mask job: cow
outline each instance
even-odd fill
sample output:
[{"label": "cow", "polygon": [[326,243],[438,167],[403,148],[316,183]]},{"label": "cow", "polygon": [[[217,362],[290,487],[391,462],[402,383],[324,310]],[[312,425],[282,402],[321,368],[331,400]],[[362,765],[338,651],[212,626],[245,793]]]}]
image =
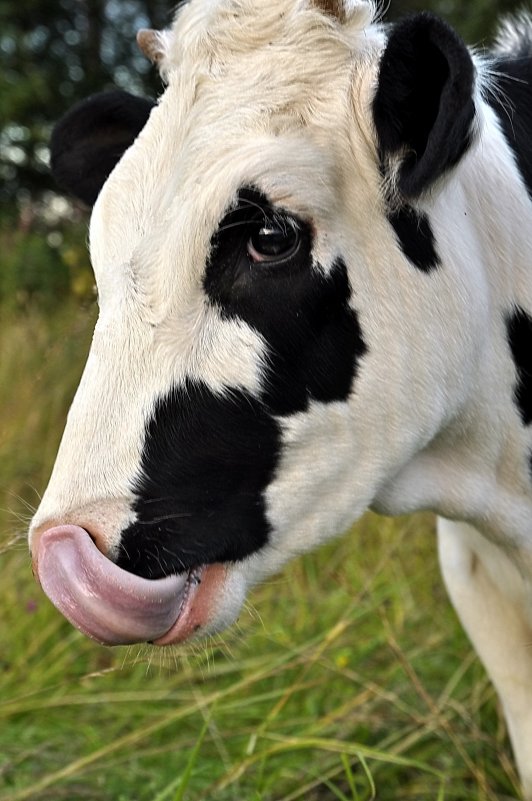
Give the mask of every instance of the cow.
[{"label": "cow", "polygon": [[52,137],[52,169],[62,187],[92,206],[90,252],[98,289],[99,313],[88,361],[71,409],[48,487],[30,527],[34,573],[53,602],[76,627],[101,643],[177,643],[222,629],[236,620],[248,590],[292,558],[340,534],[369,507],[388,516],[430,509],[438,515],[439,560],[450,597],[500,696],[526,798],[532,799],[532,97],[532,21],[524,15],[505,22],[490,53],[472,51],[443,19],[421,12],[390,26],[382,23],[372,2],[357,0],[193,0],[179,7],[170,30],[139,32],[140,47],[157,64],[166,87],[157,103],[119,91],[95,95],[75,107],[60,121]]}]

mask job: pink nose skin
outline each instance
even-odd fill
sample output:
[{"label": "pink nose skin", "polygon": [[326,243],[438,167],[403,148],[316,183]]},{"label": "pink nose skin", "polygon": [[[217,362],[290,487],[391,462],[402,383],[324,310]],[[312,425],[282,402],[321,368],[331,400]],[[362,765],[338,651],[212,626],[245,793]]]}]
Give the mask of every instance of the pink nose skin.
[{"label": "pink nose skin", "polygon": [[156,580],[144,579],[121,569],[98,550],[87,531],[75,525],[61,525],[42,532],[37,544],[36,563],[37,576],[45,593],[64,616],[82,632],[100,643],[109,645],[126,644],[160,639],[174,626],[187,599],[189,586],[188,575],[172,576]]}]

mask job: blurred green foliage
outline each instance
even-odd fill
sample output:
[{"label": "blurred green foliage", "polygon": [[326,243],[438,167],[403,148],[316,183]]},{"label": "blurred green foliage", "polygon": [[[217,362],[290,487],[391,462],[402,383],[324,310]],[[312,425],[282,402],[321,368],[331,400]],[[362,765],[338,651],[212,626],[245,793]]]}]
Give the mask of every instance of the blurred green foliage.
[{"label": "blurred green foliage", "polygon": [[51,300],[60,296],[66,292],[69,282],[68,268],[61,259],[57,259],[53,249],[48,244],[45,237],[35,233],[29,235],[21,229],[13,231],[2,230],[0,234],[0,246],[5,254],[0,275],[0,301],[3,306],[24,305],[37,295],[45,300]]},{"label": "blurred green foliage", "polygon": [[486,45],[496,30],[498,19],[502,16],[523,8],[524,4],[521,0],[470,0],[466,3],[461,0],[391,0],[387,17],[394,20],[407,13],[411,13],[423,10],[429,10],[440,15],[452,25],[468,43]]},{"label": "blurred green foliage", "polygon": [[10,221],[0,218],[0,248],[1,258],[0,281],[0,307],[4,312],[27,308],[33,302],[46,309],[52,310],[55,305],[67,296],[73,295],[80,300],[89,300],[95,297],[94,281],[85,240],[85,225],[80,223],[72,225],[68,223],[49,231],[45,225],[37,224],[34,228],[14,227]]},{"label": "blurred green foliage", "polygon": [[[85,247],[87,211],[74,204],[64,207],[61,215],[46,213],[58,198],[48,168],[48,142],[53,124],[72,104],[93,92],[116,86],[141,94],[155,97],[162,89],[156,72],[138,50],[134,35],[140,27],[164,27],[170,22],[174,4],[164,0],[26,0],[22,3],[0,0],[0,304],[16,307],[24,306],[34,297],[47,304],[68,293],[88,298],[92,293],[92,282]],[[488,42],[499,16],[522,6],[520,0],[476,0],[466,3],[455,0],[391,0],[386,17],[391,20],[422,9],[432,10],[447,19],[469,42]]]},{"label": "blurred green foliage", "polygon": [[150,95],[158,92],[159,82],[154,70],[138,50],[135,41],[136,30],[145,26],[164,27],[171,18],[172,4],[164,0],[28,0],[18,4],[8,0],[0,0],[0,201],[32,198],[53,187],[47,168],[48,152],[47,145],[52,125],[74,102],[94,92],[115,86]]}]

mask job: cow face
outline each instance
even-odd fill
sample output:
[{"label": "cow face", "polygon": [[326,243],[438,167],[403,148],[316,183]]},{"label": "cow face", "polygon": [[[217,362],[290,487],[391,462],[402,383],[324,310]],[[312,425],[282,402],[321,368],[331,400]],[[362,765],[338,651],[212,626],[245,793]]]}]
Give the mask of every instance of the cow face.
[{"label": "cow face", "polygon": [[87,202],[95,201],[90,228],[91,256],[98,288],[100,314],[86,368],[70,412],[54,470],[30,533],[38,578],[56,605],[81,629],[102,642],[175,641],[223,627],[236,617],[248,587],[296,555],[340,532],[378,498],[380,487],[429,442],[458,407],[465,392],[462,377],[474,347],[467,338],[446,342],[446,324],[469,330],[472,296],[465,277],[442,271],[437,239],[420,201],[429,188],[444,192],[445,178],[470,146],[473,115],[473,70],[469,53],[451,30],[434,18],[423,14],[398,27],[387,44],[367,2],[344,6],[253,0],[204,4],[194,0],[179,10],[173,29],[160,36],[143,34],[141,40],[159,64],[168,87],[156,105],[120,92],[98,95],[72,109],[54,132],[52,163],[60,183]]}]

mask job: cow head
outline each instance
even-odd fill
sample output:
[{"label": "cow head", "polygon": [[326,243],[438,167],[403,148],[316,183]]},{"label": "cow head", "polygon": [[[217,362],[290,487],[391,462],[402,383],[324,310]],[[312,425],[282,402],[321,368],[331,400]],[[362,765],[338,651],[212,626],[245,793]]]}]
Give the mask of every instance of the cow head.
[{"label": "cow head", "polygon": [[367,2],[193,0],[180,8],[171,31],[140,34],[141,45],[158,64],[167,86],[157,105],[121,92],[100,94],[75,107],[55,129],[51,162],[60,184],[93,205],[89,245],[98,289],[100,312],[88,361],[69,415],[53,474],[29,532],[37,575],[52,600],[79,628],[102,642],[175,641],[223,627],[236,617],[248,588],[291,558],[342,531],[379,497],[380,489],[437,435],[463,401],[468,362],[474,349],[467,336],[447,339],[449,325],[469,330],[471,305],[466,278],[442,269],[441,254],[421,199],[444,193],[449,176],[470,145],[474,114],[474,70],[467,49],[445,23],[423,14],[400,24],[387,39]]}]

